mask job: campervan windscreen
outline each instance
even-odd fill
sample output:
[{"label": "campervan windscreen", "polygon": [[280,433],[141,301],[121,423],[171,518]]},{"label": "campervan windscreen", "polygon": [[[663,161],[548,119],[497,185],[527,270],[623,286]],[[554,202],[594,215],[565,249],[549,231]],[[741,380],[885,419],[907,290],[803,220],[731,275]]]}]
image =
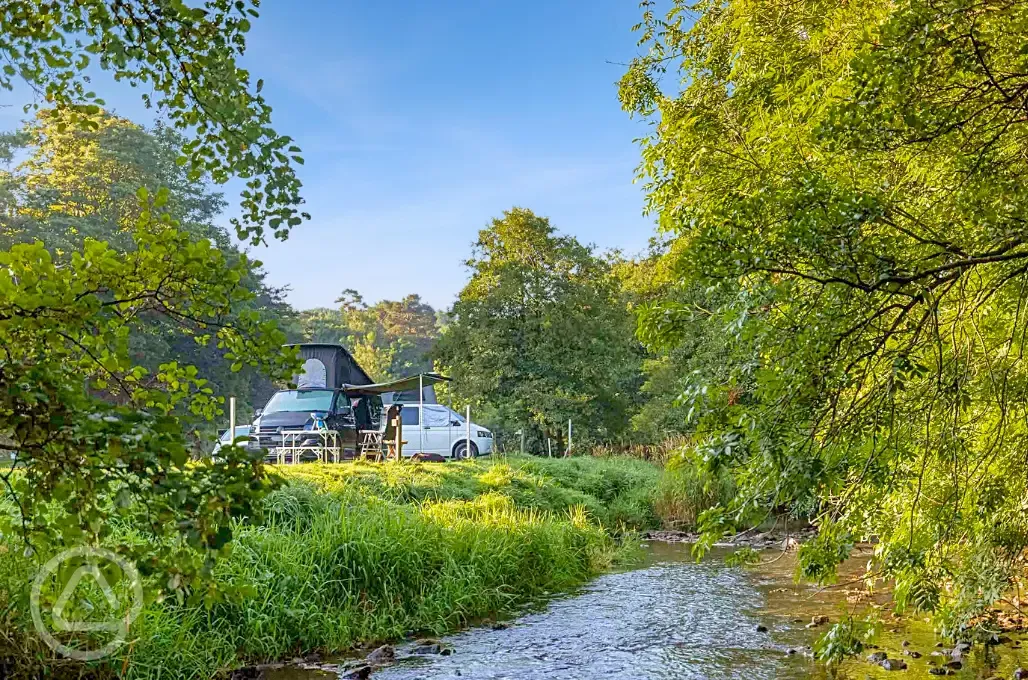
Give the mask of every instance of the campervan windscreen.
[{"label": "campervan windscreen", "polygon": [[334,392],[330,390],[291,390],[277,392],[269,401],[262,413],[293,412],[331,411]]}]

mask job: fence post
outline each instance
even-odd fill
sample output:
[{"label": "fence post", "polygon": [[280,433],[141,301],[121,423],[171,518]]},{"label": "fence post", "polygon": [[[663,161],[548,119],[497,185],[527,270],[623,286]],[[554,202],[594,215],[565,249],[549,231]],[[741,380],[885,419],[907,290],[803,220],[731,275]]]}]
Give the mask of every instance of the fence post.
[{"label": "fence post", "polygon": [[568,443],[566,452],[565,456],[570,457],[572,450],[572,422],[570,418],[568,421]]},{"label": "fence post", "polygon": [[236,415],[236,397],[232,396],[229,400],[229,436],[230,446],[235,446]]},{"label": "fence post", "polygon": [[419,448],[419,453],[423,458],[424,452],[424,442],[423,431],[425,427],[424,396],[423,373],[419,373]]},{"label": "fence post", "polygon": [[520,435],[520,455],[524,457],[525,451],[525,447],[524,449],[525,441],[525,436],[523,428],[517,433]]},{"label": "fence post", "polygon": [[551,439],[547,436],[547,441],[548,457],[552,459],[552,444]]},{"label": "fence post", "polygon": [[471,459],[473,454],[471,435],[471,418],[470,416],[471,412],[470,405],[466,405],[466,458]]}]

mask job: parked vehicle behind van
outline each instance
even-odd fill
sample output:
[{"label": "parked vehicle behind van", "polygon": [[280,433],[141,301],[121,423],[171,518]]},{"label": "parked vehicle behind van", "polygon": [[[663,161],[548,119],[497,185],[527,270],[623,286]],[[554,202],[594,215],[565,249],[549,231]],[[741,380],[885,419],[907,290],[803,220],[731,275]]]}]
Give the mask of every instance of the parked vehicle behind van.
[{"label": "parked vehicle behind van", "polygon": [[488,455],[492,452],[493,442],[493,435],[488,429],[472,422],[471,431],[470,450],[468,445],[467,426],[464,416],[442,405],[432,404],[403,403],[400,414],[403,427],[402,434],[404,442],[403,453],[406,458],[420,453],[433,457],[458,459]]},{"label": "parked vehicle behind van", "polygon": [[[227,446],[234,440],[231,432],[226,428],[220,435],[211,453],[212,456],[217,456],[223,446]],[[250,425],[237,425],[235,429],[235,438],[237,445],[242,446],[245,444],[250,432]]]}]

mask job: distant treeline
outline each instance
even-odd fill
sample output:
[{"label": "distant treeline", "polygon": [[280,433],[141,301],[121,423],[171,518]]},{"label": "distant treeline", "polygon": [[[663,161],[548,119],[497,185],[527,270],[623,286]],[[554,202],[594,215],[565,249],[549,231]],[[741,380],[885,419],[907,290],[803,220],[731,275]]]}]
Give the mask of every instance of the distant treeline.
[{"label": "distant treeline", "polygon": [[[396,301],[368,302],[342,278],[336,307],[297,311],[284,302],[283,291],[268,285],[259,262],[249,261],[243,285],[255,293],[251,310],[280,325],[291,341],[342,343],[377,381],[435,369],[451,374],[455,381],[441,390],[443,397],[459,406],[472,403],[483,419],[509,437],[523,429],[530,447],[540,451],[549,436],[559,450],[564,446],[567,420],[572,420],[580,441],[656,440],[674,432],[675,419],[666,412],[677,386],[665,376],[674,369],[672,356],[647,353],[636,338],[632,308],[640,263],[601,253],[557,232],[546,219],[520,208],[507,212],[483,229],[467,263],[471,277],[452,310],[435,310],[414,293]],[[226,201],[204,178],[196,178],[175,161],[185,139],[162,124],[149,128],[100,111],[89,128],[71,127],[53,111],[44,111],[18,129],[0,136],[0,157],[7,165],[0,173],[0,249],[40,240],[58,261],[81,249],[88,238],[108,242],[114,249],[131,250],[141,213],[140,186],[152,197],[163,191],[162,209],[195,239],[209,239],[232,262],[244,255],[218,221]],[[155,313],[147,331],[130,337],[132,356],[153,375],[169,360],[198,367],[215,395],[237,395],[244,415],[262,403],[276,386],[252,366],[228,360],[212,338],[205,341]],[[193,431],[209,436],[213,426],[196,417]]]}]

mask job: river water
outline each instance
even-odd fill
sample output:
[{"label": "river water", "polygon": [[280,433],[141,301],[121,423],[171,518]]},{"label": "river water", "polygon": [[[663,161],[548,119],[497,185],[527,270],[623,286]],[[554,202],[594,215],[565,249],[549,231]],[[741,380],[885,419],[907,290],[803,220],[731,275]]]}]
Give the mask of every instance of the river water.
[{"label": "river water", "polygon": [[[444,638],[454,654],[422,656],[411,654],[411,645],[399,645],[396,663],[375,669],[373,680],[499,680],[644,678],[652,680],[702,678],[837,678],[849,680],[895,676],[929,678],[928,668],[943,661],[931,630],[923,621],[886,619],[888,626],[878,642],[890,657],[907,661],[909,670],[890,672],[859,659],[845,663],[833,676],[810,656],[809,646],[824,627],[809,630],[805,625],[813,615],[828,615],[832,620],[869,603],[844,587],[824,590],[793,583],[794,558],[788,555],[772,563],[747,569],[725,567],[721,553],[697,563],[689,557],[688,546],[653,543],[647,547],[644,562],[629,570],[605,574],[576,593],[548,603],[545,608],[513,620],[508,628],[478,627]],[[1009,677],[1021,663],[1021,650],[1008,645],[995,648],[975,647],[953,678]],[[284,670],[274,673],[274,680],[310,680],[335,677],[336,672]]]}]

